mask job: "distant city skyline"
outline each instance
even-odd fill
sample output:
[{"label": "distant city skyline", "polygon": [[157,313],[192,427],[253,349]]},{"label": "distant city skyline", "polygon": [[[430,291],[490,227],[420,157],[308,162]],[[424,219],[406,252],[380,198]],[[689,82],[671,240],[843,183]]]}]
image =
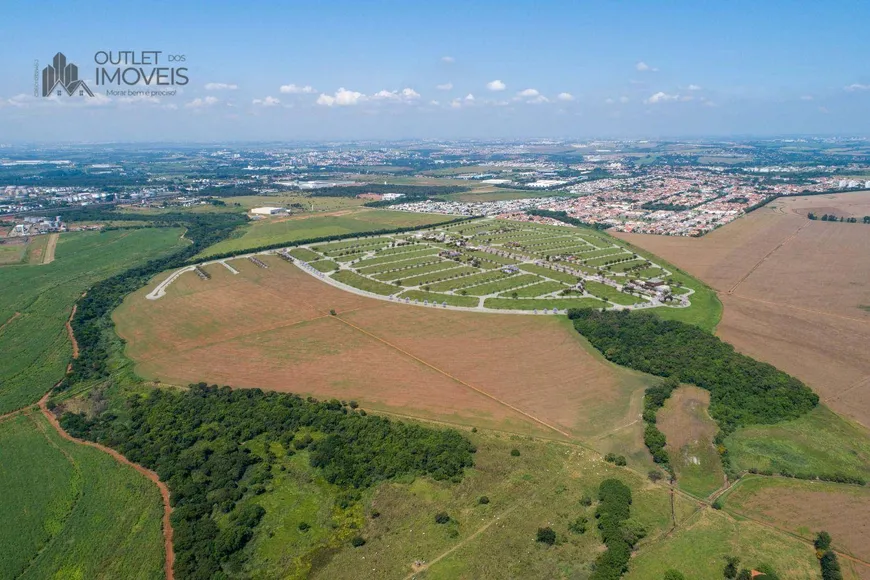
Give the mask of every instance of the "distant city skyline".
[{"label": "distant city skyline", "polygon": [[[843,0],[818,5],[780,0],[760,3],[740,1],[712,5],[687,1],[661,2],[585,3],[546,1],[530,4],[492,2],[413,4],[401,2],[213,2],[206,11],[195,3],[155,1],[146,8],[96,0],[84,6],[37,1],[4,7],[4,41],[0,54],[0,142],[52,142],[73,136],[84,141],[251,141],[512,138],[641,138],[800,135],[870,135],[870,40],[854,25],[870,20],[870,4]],[[184,55],[190,81],[173,96],[112,96],[95,83],[94,53],[130,50]],[[41,72],[59,51],[77,66],[78,81],[93,90],[94,96],[41,95],[51,74]],[[145,92],[153,88],[140,84],[131,88]]]}]

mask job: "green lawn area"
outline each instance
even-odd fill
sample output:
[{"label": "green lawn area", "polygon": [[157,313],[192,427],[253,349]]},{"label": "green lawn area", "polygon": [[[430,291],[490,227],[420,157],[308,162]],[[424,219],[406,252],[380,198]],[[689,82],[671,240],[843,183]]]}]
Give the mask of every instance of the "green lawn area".
[{"label": "green lawn area", "polygon": [[402,279],[402,285],[406,287],[425,285],[436,283],[459,277],[471,275],[480,271],[479,269],[468,266],[459,266],[435,272]]},{"label": "green lawn area", "polygon": [[129,467],[122,465],[103,452],[62,439],[38,412],[0,423],[0,485],[3,490],[3,501],[0,505],[0,577],[40,580],[46,578],[101,578],[162,579],[164,555],[161,527],[162,503],[156,486]]},{"label": "green lawn area", "polygon": [[339,268],[337,263],[330,260],[325,259],[308,263],[310,266],[317,270],[321,272],[331,272]]},{"label": "green lawn area", "polygon": [[841,473],[870,480],[870,433],[864,428],[836,414],[825,406],[821,405],[809,413],[797,419],[773,425],[761,425],[741,428],[725,440],[734,467],[740,470],[752,469],[777,471],[786,470],[795,473],[826,475]]},{"label": "green lawn area", "polygon": [[371,266],[363,267],[357,267],[357,264],[353,264],[360,274],[369,276],[389,272],[395,270],[428,264],[442,262],[442,258],[436,254],[432,254],[427,256],[412,257],[386,263],[382,263]]},{"label": "green lawn area", "polygon": [[373,280],[347,270],[341,270],[331,275],[333,279],[358,289],[386,296],[400,291],[402,288]]},{"label": "green lawn area", "polygon": [[315,261],[321,259],[322,256],[316,252],[313,251],[306,248],[294,248],[289,251],[289,253],[291,256],[297,259],[309,262]]},{"label": "green lawn area", "polygon": [[539,310],[552,310],[554,308],[561,310],[572,308],[593,308],[608,307],[607,303],[591,298],[558,298],[548,299],[546,298],[536,299],[487,298],[484,304],[486,308],[501,309],[528,310],[538,309]]},{"label": "green lawn area", "polygon": [[620,291],[613,287],[605,284],[590,280],[585,283],[587,292],[597,297],[619,305],[631,305],[648,302],[645,298],[630,295]]},{"label": "green lawn area", "polygon": [[419,257],[437,255],[439,249],[428,247],[430,248],[414,249],[400,253],[393,252],[386,254],[382,251],[375,257],[362,260],[353,265],[358,269],[366,267],[379,265],[392,262],[397,262]]},{"label": "green lawn area", "polygon": [[468,289],[468,294],[478,296],[506,291],[517,287],[543,281],[540,277],[530,274],[516,274],[506,278],[473,287]]},{"label": "green lawn area", "polygon": [[457,263],[439,258],[435,261],[422,259],[415,262],[421,265],[408,267],[393,271],[389,271],[378,274],[374,274],[372,277],[378,280],[385,281],[400,280],[434,272],[457,268]]},{"label": "green lawn area", "polygon": [[6,266],[0,269],[0,324],[10,321],[0,332],[0,350],[3,354],[3,363],[0,367],[0,414],[34,403],[63,376],[72,353],[71,346],[64,325],[70,315],[73,304],[89,286],[130,266],[164,254],[189,242],[179,239],[183,230],[170,227],[102,232],[79,232],[62,234],[57,243],[56,258],[51,264]]},{"label": "green lawn area", "polygon": [[460,277],[455,279],[442,282],[431,286],[431,290],[439,292],[460,289],[477,284],[481,284],[495,280],[502,279],[508,275],[500,271],[489,271],[473,275]]},{"label": "green lawn area", "polygon": [[414,300],[434,302],[440,305],[444,302],[451,306],[474,307],[478,305],[479,299],[475,297],[436,293],[417,290],[409,290],[399,295],[400,299],[408,298],[412,301]]},{"label": "green lawn area", "polygon": [[243,227],[238,237],[222,241],[201,253],[199,257],[205,257],[226,252],[243,250],[271,244],[288,243],[304,239],[357,233],[362,234],[379,230],[441,223],[453,219],[452,216],[445,216],[384,210],[359,209],[348,214],[339,216],[313,215],[302,218],[292,218],[280,220],[269,219],[253,222]]},{"label": "green lawn area", "polygon": [[560,282],[550,281],[545,281],[538,283],[518,289],[514,291],[509,291],[499,295],[501,297],[508,298],[512,298],[512,294],[516,293],[519,298],[530,298],[558,291],[566,288],[566,286]]},{"label": "green lawn area", "polygon": [[577,283],[578,278],[572,274],[561,272],[545,267],[532,264],[524,264],[518,267],[524,271],[536,274],[572,285]]}]

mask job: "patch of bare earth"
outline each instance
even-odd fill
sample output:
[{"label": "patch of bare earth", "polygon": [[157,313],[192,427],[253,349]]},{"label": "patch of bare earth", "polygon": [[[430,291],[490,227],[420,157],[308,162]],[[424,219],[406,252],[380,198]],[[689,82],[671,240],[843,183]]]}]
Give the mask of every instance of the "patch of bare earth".
[{"label": "patch of bare earth", "polygon": [[232,260],[238,276],[217,263],[206,268],[213,277],[205,281],[190,273],[183,273],[160,300],[144,300],[149,287],[131,295],[114,315],[119,333],[127,342],[127,350],[143,376],[176,384],[202,381],[244,387],[255,387],[357,401],[365,407],[421,417],[558,437],[599,432],[626,420],[631,392],[643,387],[638,380],[627,384],[619,370],[591,355],[568,324],[553,318],[432,310],[370,299],[329,286],[275,257],[266,257],[267,270],[244,259]]}]

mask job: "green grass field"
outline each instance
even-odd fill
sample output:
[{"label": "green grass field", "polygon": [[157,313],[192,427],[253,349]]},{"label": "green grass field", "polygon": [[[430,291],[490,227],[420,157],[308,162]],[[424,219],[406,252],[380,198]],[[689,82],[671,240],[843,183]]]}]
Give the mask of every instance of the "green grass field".
[{"label": "green grass field", "polygon": [[518,298],[530,298],[539,296],[562,290],[566,288],[566,286],[560,282],[550,281],[543,281],[532,285],[520,288],[514,291],[509,291],[499,295],[499,297],[512,298],[514,293],[516,294]]},{"label": "green grass field", "polygon": [[549,299],[545,298],[537,299],[486,298],[485,303],[486,308],[520,310],[551,310],[554,308],[561,310],[572,308],[595,308],[606,307],[607,304],[599,300],[591,298],[557,298]]},{"label": "green grass field", "polygon": [[331,272],[338,269],[338,264],[330,260],[325,259],[308,263],[310,266],[319,271],[324,273]]},{"label": "green grass field", "polygon": [[479,298],[468,296],[460,296],[448,294],[443,294],[432,292],[428,292],[416,290],[410,290],[399,295],[399,299],[409,298],[411,301],[418,300],[422,302],[427,299],[430,303],[433,301],[440,305],[444,302],[451,306],[474,307],[478,306]]},{"label": "green grass field", "polygon": [[586,282],[585,286],[588,293],[599,298],[606,300],[615,304],[624,305],[630,305],[647,302],[645,298],[630,295],[620,291],[613,287],[605,284],[590,280]]},{"label": "green grass field", "polygon": [[200,254],[200,258],[231,251],[235,251],[278,243],[290,243],[302,239],[354,233],[363,233],[384,229],[441,223],[453,219],[449,216],[442,216],[383,210],[360,209],[341,216],[310,216],[303,219],[293,218],[278,220],[271,219],[254,222],[243,227],[239,236],[216,244]]},{"label": "green grass field", "polygon": [[29,244],[21,243],[9,243],[5,244],[0,244],[0,266],[21,263],[25,257],[27,248]]},{"label": "green grass field", "polygon": [[825,406],[821,405],[808,414],[795,420],[767,426],[755,426],[739,429],[726,440],[733,466],[741,471],[751,468],[776,471],[787,470],[793,473],[805,473],[819,475],[841,473],[870,480],[870,436],[866,429],[839,416]]},{"label": "green grass field", "polygon": [[316,252],[305,248],[294,248],[289,251],[289,253],[292,257],[308,262],[319,260],[322,256]]},{"label": "green grass field", "polygon": [[577,276],[567,273],[558,271],[534,264],[524,264],[519,267],[524,271],[536,274],[572,285],[576,284],[578,280]]},{"label": "green grass field", "polygon": [[163,541],[161,529],[162,503],[156,486],[130,468],[122,465],[104,452],[63,440],[38,412],[8,420],[0,424],[0,485],[3,490],[3,500],[0,504],[0,577],[38,580],[46,578],[163,579]]},{"label": "green grass field", "polygon": [[479,285],[472,287],[468,289],[468,294],[476,296],[480,296],[507,291],[522,286],[544,281],[540,277],[530,274],[517,274],[510,277]]},{"label": "green grass field", "polygon": [[51,264],[6,266],[0,269],[0,324],[8,322],[0,332],[0,350],[3,354],[4,365],[0,365],[0,414],[34,402],[62,378],[72,352],[64,325],[70,314],[73,304],[90,285],[132,265],[165,253],[188,242],[180,240],[181,229],[151,229],[71,233],[61,235],[56,248],[56,259]]},{"label": "green grass field", "polygon": [[341,270],[331,275],[333,279],[358,289],[386,296],[400,291],[401,288],[366,278],[348,270]]},{"label": "green grass field", "polygon": [[772,566],[782,579],[815,579],[820,578],[818,561],[812,547],[799,540],[748,521],[735,521],[727,515],[711,509],[705,509],[690,518],[686,524],[666,540],[642,550],[631,560],[625,580],[661,580],[668,569],[681,571],[689,579],[721,579],[726,556],[740,557],[741,566],[751,567],[766,563]]}]

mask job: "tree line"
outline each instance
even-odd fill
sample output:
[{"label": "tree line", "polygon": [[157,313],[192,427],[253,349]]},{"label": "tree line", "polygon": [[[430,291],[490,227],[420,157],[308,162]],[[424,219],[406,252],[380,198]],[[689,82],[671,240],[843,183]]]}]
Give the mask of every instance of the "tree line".
[{"label": "tree line", "polygon": [[[838,218],[836,215],[830,214],[824,214],[820,217],[816,214],[810,211],[807,216],[810,220],[814,220],[833,222],[858,223],[858,217],[849,217],[847,218],[842,216]],[[864,216],[862,219],[862,223],[866,224],[870,224],[870,216]]]},{"label": "tree line", "polygon": [[554,211],[539,209],[529,209],[526,213],[533,216],[549,218],[557,220],[567,224],[579,227],[584,227],[599,230],[605,230],[611,227],[610,225],[598,223],[588,223],[568,215],[566,211]]},{"label": "tree line", "polygon": [[649,387],[645,391],[642,417],[645,423],[644,436],[644,441],[652,456],[654,461],[662,466],[670,474],[672,481],[674,477],[674,471],[667,452],[665,448],[666,444],[666,436],[657,428],[657,413],[664,405],[675,389],[679,387],[679,381],[673,377],[668,377],[660,384]]},{"label": "tree line", "polygon": [[727,435],[740,426],[755,424],[769,424],[799,417],[818,405],[819,397],[802,382],[766,363],[762,363],[735,351],[731,345],[693,325],[677,321],[663,320],[653,314],[627,311],[601,311],[589,309],[571,309],[568,314],[576,329],[612,362],[658,376],[671,377],[680,382],[693,384],[711,392],[710,414],[718,423],[723,434]]},{"label": "tree line", "polygon": [[596,559],[595,570],[589,580],[618,580],[628,569],[628,564],[634,544],[640,539],[629,522],[632,497],[630,488],[617,479],[606,479],[599,485],[599,504],[595,513],[603,542],[608,549]]},{"label": "tree line", "polygon": [[[249,542],[266,510],[248,500],[266,491],[277,463],[276,446],[285,454],[307,451],[310,465],[343,490],[336,501],[340,509],[360,498],[360,491],[401,475],[426,475],[438,480],[460,480],[465,468],[473,465],[474,446],[454,429],[434,429],[373,416],[337,400],[323,401],[281,393],[234,389],[198,383],[185,391],[157,389],[128,398],[123,417],[110,411],[89,420],[84,414],[66,413],[60,423],[71,435],[113,447],[132,461],[154,470],[171,489],[173,538],[176,555],[175,574],[180,579],[227,578],[226,569],[240,570],[245,558],[242,548]],[[263,441],[265,451],[261,456],[251,451],[250,441]]]}]

